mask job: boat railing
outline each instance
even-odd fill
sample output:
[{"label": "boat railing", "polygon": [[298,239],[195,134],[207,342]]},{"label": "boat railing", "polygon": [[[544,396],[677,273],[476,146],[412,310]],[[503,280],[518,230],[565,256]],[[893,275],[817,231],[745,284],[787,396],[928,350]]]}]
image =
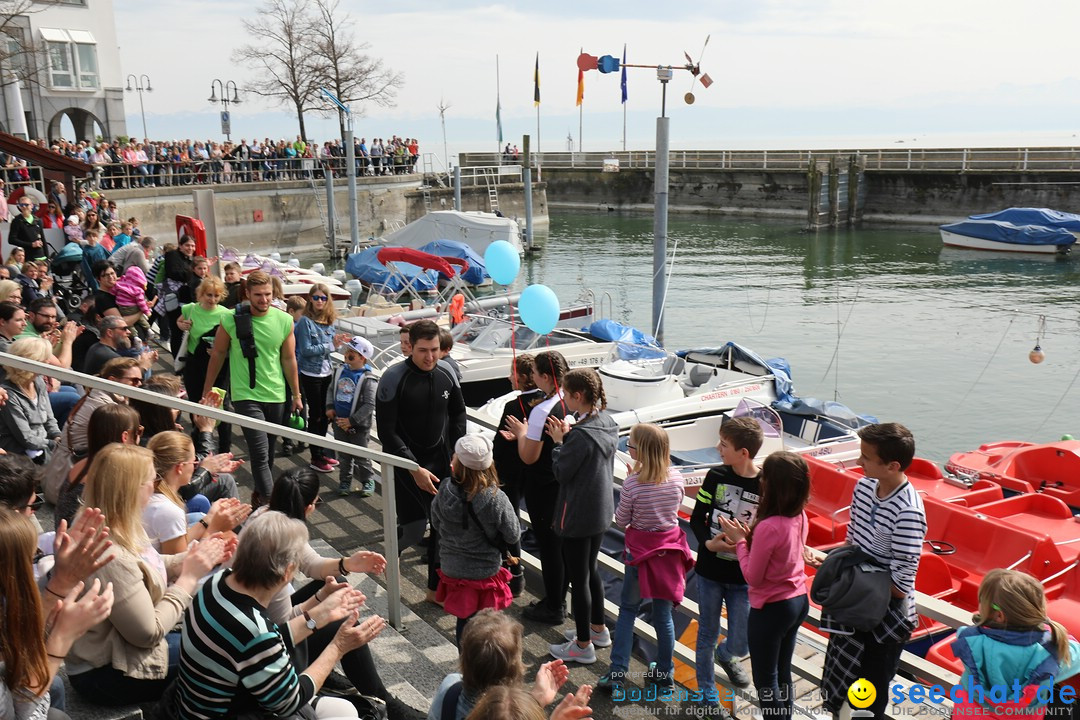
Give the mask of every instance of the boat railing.
[{"label": "boat railing", "polygon": [[[899,668],[909,677],[917,677],[921,681],[912,681],[898,676],[892,684],[902,686],[906,697],[913,686],[927,687],[936,684],[947,688],[958,683],[959,677],[954,673],[908,651],[903,651]],[[810,652],[796,652],[792,660],[792,669],[798,676],[820,685],[823,668],[823,660],[827,639],[806,627],[799,629],[797,644]],[[920,614],[954,629],[970,623],[970,613],[932,596],[916,592],[916,604]],[[743,690],[730,685],[724,681],[725,675],[718,666],[714,670],[718,682],[730,688],[732,695],[742,703],[753,704],[757,701],[752,688]],[[677,660],[692,666],[696,664],[696,649],[676,641],[674,655]],[[625,565],[618,560],[601,553],[598,559],[604,569],[621,577],[625,574]],[[634,634],[652,643],[656,642],[655,632],[651,625],[637,617],[634,624]],[[696,621],[699,617],[698,603],[690,599],[685,599],[674,610]],[[490,430],[496,430],[495,421],[470,409],[468,419]],[[951,714],[952,704],[947,699],[942,705],[919,706],[926,713]],[[816,628],[821,626],[821,611],[811,606],[807,624]],[[617,618],[619,610],[618,603],[610,599],[605,599],[605,612],[609,617]],[[540,563],[538,558],[524,551],[521,559],[530,568],[539,571]],[[799,707],[800,699],[796,699],[796,713],[813,717],[820,713],[820,708]],[[616,462],[614,469],[615,481],[625,480],[626,470]],[[693,501],[689,498],[684,498],[683,509],[693,511]],[[522,522],[532,525],[527,512],[521,511]],[[726,617],[721,619],[721,632],[727,633]]]},{"label": "boat railing", "polygon": [[[1069,147],[1041,148],[912,148],[789,150],[672,150],[669,154],[669,168],[676,170],[781,170],[804,171],[818,161],[834,157],[849,158],[856,156],[864,170],[879,171],[980,172],[1080,172],[1080,148]],[[534,165],[549,169],[610,170],[614,165],[607,160],[618,160],[619,169],[653,169],[655,165],[655,151],[577,152],[550,152],[534,155]],[[471,165],[492,165],[497,155],[489,153],[466,153],[459,156],[463,171]]]}]

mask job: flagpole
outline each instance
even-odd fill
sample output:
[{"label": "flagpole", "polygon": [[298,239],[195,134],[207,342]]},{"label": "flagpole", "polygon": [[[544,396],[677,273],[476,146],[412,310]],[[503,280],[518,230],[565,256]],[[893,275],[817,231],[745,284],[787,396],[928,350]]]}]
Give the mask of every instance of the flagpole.
[{"label": "flagpole", "polygon": [[499,57],[497,53],[496,58],[497,97],[497,149],[496,156],[499,160],[498,164],[501,164],[502,140],[501,117],[501,86],[499,74]]},{"label": "flagpole", "polygon": [[622,148],[625,153],[626,150],[626,105],[624,101],[623,106],[623,129]]},{"label": "flagpole", "polygon": [[583,104],[579,106],[579,152],[583,152],[583,139],[582,134],[583,120]]}]

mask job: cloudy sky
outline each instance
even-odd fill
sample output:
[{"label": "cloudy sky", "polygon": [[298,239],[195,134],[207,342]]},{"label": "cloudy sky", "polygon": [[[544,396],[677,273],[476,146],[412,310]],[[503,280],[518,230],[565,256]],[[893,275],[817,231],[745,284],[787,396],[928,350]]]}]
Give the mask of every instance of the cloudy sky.
[{"label": "cloudy sky", "polygon": [[[537,132],[532,83],[533,59],[540,52],[542,150],[565,150],[568,134],[578,137],[575,60],[581,48],[592,54],[621,54],[625,42],[630,63],[680,63],[684,50],[697,57],[707,34],[712,36],[701,65],[716,82],[708,91],[696,86],[697,101],[691,108],[681,101],[691,82],[687,73],[677,73],[668,93],[674,148],[709,148],[883,145],[900,142],[930,144],[1073,144],[1080,127],[1080,73],[1074,32],[1080,25],[1080,4],[1072,0],[985,3],[968,0],[704,0],[682,3],[633,0],[509,2],[391,0],[381,3],[341,0],[356,33],[386,65],[405,74],[396,108],[366,108],[356,130],[369,138],[394,134],[419,137],[426,149],[441,152],[440,100],[447,104],[446,129],[451,151],[495,148],[496,55],[499,59],[504,137],[511,142]],[[155,91],[144,98],[151,137],[218,137],[217,107],[207,102],[212,79],[234,80],[243,88],[252,72],[229,61],[232,49],[246,41],[241,20],[258,11],[252,0],[114,0],[123,71],[149,74]],[[582,136],[585,150],[619,149],[623,135],[618,75],[587,74]],[[661,95],[653,70],[630,71],[627,141],[631,149],[650,149]],[[295,117],[248,94],[233,113],[233,136],[292,136],[298,132]],[[336,118],[307,117],[308,136],[322,141],[337,134]],[[129,132],[141,127],[137,100],[132,93],[126,106]]]}]

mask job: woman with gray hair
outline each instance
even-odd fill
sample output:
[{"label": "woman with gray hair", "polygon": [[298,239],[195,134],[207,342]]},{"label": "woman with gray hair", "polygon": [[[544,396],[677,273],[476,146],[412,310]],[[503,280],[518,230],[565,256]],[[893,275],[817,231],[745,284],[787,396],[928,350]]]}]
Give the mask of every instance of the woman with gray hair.
[{"label": "woman with gray hair", "polygon": [[[182,720],[200,720],[268,713],[276,717],[334,718],[358,717],[355,707],[346,700],[316,696],[331,670],[344,654],[365,644],[378,635],[385,623],[377,615],[357,624],[358,611],[365,598],[362,593],[329,577],[325,599],[310,598],[300,606],[301,613],[279,627],[267,615],[266,608],[272,598],[293,579],[309,535],[303,522],[272,511],[250,520],[241,533],[232,568],[210,577],[186,612],[181,650],[181,670],[175,693],[169,702],[173,716]],[[302,672],[294,668],[287,647],[301,642],[317,628],[344,619],[328,647]]]}]

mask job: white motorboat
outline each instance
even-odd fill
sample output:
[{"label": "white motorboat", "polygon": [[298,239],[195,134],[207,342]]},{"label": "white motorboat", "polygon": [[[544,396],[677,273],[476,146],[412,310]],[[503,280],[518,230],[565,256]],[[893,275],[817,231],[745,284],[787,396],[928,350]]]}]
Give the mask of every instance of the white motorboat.
[{"label": "white motorboat", "polygon": [[520,227],[516,220],[492,213],[442,210],[430,212],[405,226],[380,238],[379,243],[386,246],[419,249],[431,242],[439,240],[451,240],[466,243],[479,255],[483,256],[488,246],[493,242],[500,240],[508,242],[516,248],[519,253],[523,252]]},{"label": "white motorboat", "polygon": [[767,404],[790,395],[791,384],[787,364],[781,359],[766,361],[751,351],[732,342],[719,348],[690,350],[664,356],[630,360],[620,359],[607,362],[598,368],[608,401],[608,408],[621,429],[627,429],[636,423],[690,420],[731,410],[744,398],[753,398]]}]

